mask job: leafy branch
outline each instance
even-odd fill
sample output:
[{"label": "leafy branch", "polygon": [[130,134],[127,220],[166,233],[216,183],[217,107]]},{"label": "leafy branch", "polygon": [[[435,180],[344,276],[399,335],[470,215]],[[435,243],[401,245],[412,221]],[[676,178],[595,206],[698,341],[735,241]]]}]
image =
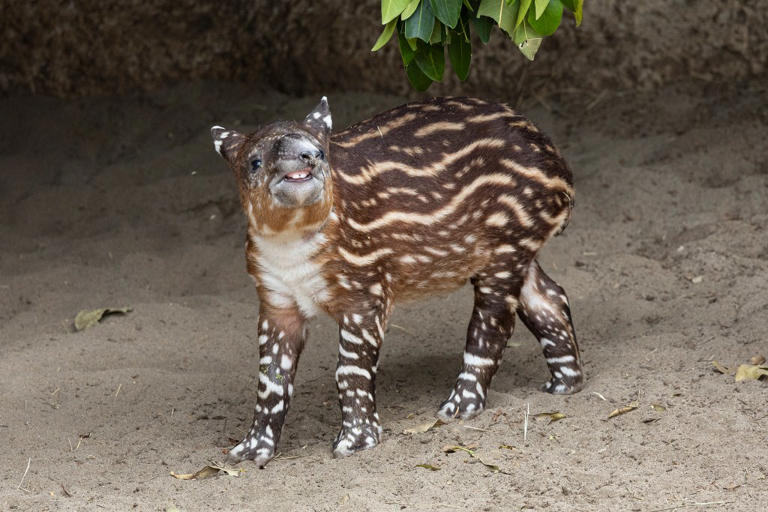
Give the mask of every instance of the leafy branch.
[{"label": "leafy branch", "polygon": [[445,68],[445,52],[446,46],[450,63],[458,78],[463,81],[468,77],[472,52],[471,31],[475,32],[483,45],[489,42],[494,26],[499,27],[528,59],[533,60],[543,38],[554,33],[561,23],[564,9],[573,12],[577,27],[582,21],[583,0],[381,0],[381,9],[383,30],[372,49],[377,51],[387,44],[396,32],[400,52],[408,79],[414,88],[421,91],[426,90],[431,84],[442,80]]}]

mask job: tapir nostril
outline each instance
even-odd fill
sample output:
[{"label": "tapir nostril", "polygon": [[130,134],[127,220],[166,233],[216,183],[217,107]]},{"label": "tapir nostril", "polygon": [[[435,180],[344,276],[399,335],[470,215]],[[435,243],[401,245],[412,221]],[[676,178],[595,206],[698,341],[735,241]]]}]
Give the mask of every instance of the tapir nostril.
[{"label": "tapir nostril", "polygon": [[315,150],[311,151],[306,151],[299,154],[300,159],[308,163],[312,163],[314,161],[318,159],[322,159],[323,155],[323,152],[319,150]]}]

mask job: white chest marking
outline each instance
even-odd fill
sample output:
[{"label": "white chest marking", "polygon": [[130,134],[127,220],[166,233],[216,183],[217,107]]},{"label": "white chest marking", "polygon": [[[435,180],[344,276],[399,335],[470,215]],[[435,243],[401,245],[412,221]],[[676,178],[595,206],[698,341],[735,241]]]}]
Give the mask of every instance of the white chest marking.
[{"label": "white chest marking", "polygon": [[311,259],[325,241],[324,235],[317,234],[307,240],[300,236],[282,237],[256,237],[252,239],[259,251],[258,262],[261,269],[260,279],[263,285],[269,292],[268,299],[274,307],[290,307],[295,303],[306,317],[314,316],[319,310],[318,305],[330,299],[327,284],[321,273],[321,267]]}]

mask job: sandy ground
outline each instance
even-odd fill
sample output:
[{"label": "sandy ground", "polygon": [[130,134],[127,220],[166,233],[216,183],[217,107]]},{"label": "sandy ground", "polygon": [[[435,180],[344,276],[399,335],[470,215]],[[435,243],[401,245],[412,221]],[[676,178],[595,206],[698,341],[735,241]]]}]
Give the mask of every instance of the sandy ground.
[{"label": "sandy ground", "polygon": [[[383,445],[344,460],[332,460],[329,447],[340,423],[333,374],[337,347],[335,326],[323,317],[312,324],[278,458],[261,471],[248,462],[240,478],[176,481],[169,472],[192,472],[215,459],[248,429],[255,400],[257,297],[243,266],[244,221],[238,210],[234,181],[212,150],[207,127],[303,116],[319,98],[295,98],[223,84],[188,85],[138,98],[90,98],[66,101],[35,97],[3,99],[0,108],[0,510],[477,510],[628,511],[691,510],[762,510],[768,508],[768,381],[739,383],[712,370],[713,359],[731,367],[768,352],[768,92],[749,85],[728,89],[681,86],[643,97],[627,92],[522,102],[521,109],[552,135],[571,163],[576,176],[577,204],[569,229],[542,250],[542,265],[568,290],[588,376],[585,390],[567,398],[538,392],[548,373],[535,339],[519,324],[488,398],[488,410],[479,417],[410,436],[402,432],[430,420],[457,376],[471,304],[470,289],[397,309],[384,348],[378,380],[378,403],[385,429]],[[402,98],[330,92],[337,127],[402,102]],[[129,305],[133,311],[76,334],[71,325],[79,309]],[[464,452],[444,454],[443,446],[475,446],[477,459]],[[567,417],[551,424],[532,415],[556,410]],[[608,421],[609,412],[635,401],[638,409]],[[529,406],[531,416],[524,439],[524,413]]]}]

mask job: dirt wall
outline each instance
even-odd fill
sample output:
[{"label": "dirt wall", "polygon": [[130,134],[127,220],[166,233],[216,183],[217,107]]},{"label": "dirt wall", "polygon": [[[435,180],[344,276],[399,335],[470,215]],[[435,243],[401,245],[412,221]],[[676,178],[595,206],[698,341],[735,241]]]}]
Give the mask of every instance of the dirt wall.
[{"label": "dirt wall", "polygon": [[[352,2],[325,0],[291,2],[251,1],[214,2],[203,0],[129,0],[115,3],[87,0],[20,2],[1,0],[0,5],[0,94],[27,92],[71,96],[149,89],[175,82],[193,80],[232,80],[265,85],[294,94],[344,90],[404,93],[409,90],[394,43],[376,55],[368,51],[379,32],[379,0]],[[554,36],[546,40],[535,63],[528,63],[501,32],[496,31],[489,47],[476,47],[470,81],[462,86],[454,77],[429,91],[435,93],[477,92],[508,97],[520,91],[539,94],[565,90],[578,91],[611,88],[651,89],[686,76],[714,82],[741,80],[765,75],[768,58],[768,2],[721,0],[628,2],[619,0],[587,0],[583,25],[577,29],[569,18]]]}]

